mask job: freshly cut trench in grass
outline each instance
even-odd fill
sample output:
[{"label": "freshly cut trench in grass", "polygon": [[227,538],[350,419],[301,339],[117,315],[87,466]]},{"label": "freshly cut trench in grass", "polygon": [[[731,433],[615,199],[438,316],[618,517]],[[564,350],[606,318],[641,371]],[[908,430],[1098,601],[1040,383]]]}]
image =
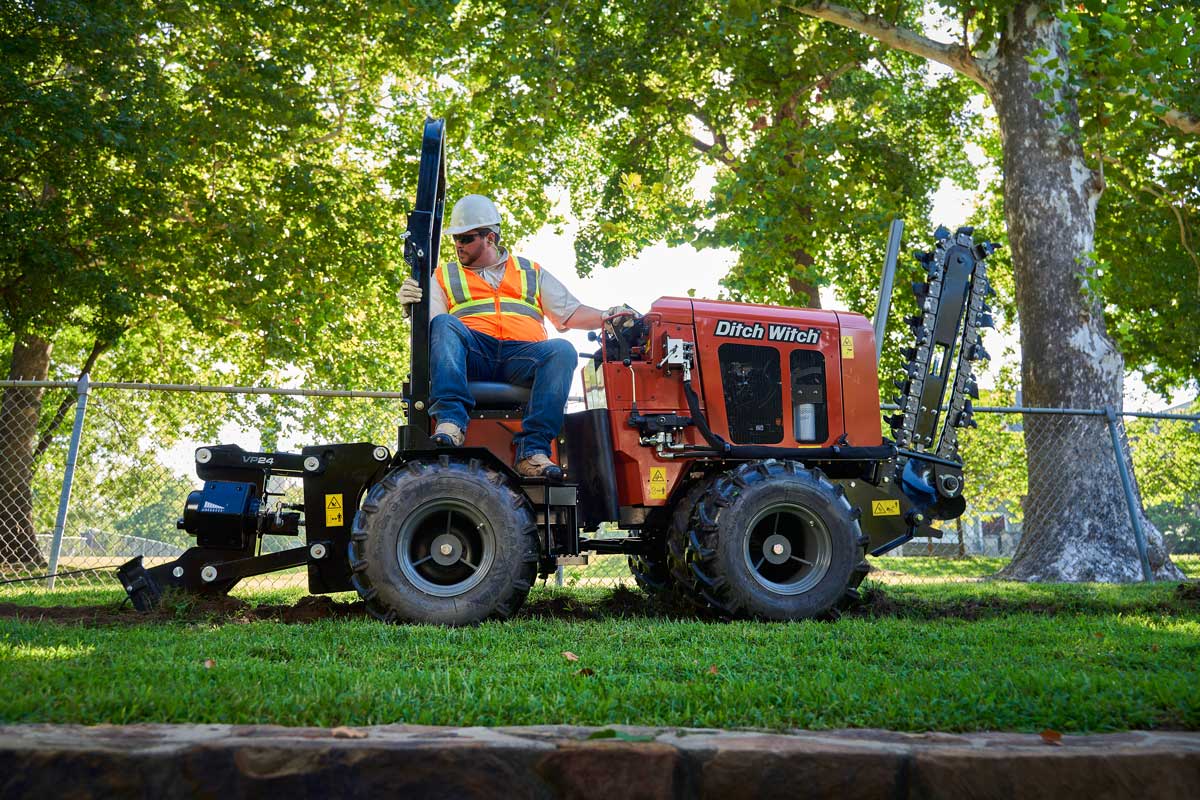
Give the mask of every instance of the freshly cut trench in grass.
[{"label": "freshly cut trench in grass", "polygon": [[[962,591],[968,594],[993,591],[977,587],[1008,585],[991,581],[979,582],[994,574],[1008,562],[1003,558],[973,557],[962,559],[931,557],[883,557],[867,559],[875,569],[867,578],[867,585],[882,584],[894,592],[896,586],[912,583],[929,583],[928,579],[944,579],[933,583],[941,584],[958,580],[968,582]],[[115,609],[125,601],[125,596],[114,580],[110,585],[72,584],[68,581],[60,581],[57,589],[48,592],[42,584],[26,583],[0,585],[0,605],[9,604],[20,606],[109,606]],[[301,587],[281,588],[260,588],[246,584],[235,589],[234,595],[254,605],[272,605],[293,604],[308,593]],[[1174,555],[1174,562],[1191,578],[1200,578],[1200,555]],[[594,596],[593,592],[606,590],[592,585],[570,587],[570,594],[582,599]],[[345,603],[354,599],[353,592],[331,596]],[[632,588],[633,579],[628,576],[623,582]],[[1004,591],[1020,593],[1020,588]]]},{"label": "freshly cut trench in grass", "polygon": [[[1010,614],[1074,614],[1137,613],[1185,616],[1200,612],[1200,583],[1167,583],[1126,585],[1070,584],[1049,585],[996,582],[967,584],[956,582],[893,585],[868,578],[862,585],[863,603],[843,613],[843,618],[963,619],[968,621]],[[0,602],[0,619],[121,626],[195,622],[217,624],[268,621],[286,624],[310,623],[328,619],[366,618],[365,607],[352,592],[326,596],[308,596],[294,589],[247,596],[206,598],[183,594],[167,594],[160,609],[142,614],[121,603],[118,594],[102,590],[83,590],[59,596],[67,604],[52,606],[21,602],[27,598],[12,598],[15,602]],[[612,589],[590,588],[563,589],[536,587],[516,618],[581,621],[641,618],[648,620],[719,622],[696,614],[690,607],[648,597],[642,593],[622,586]]]},{"label": "freshly cut trench in grass", "polygon": [[[566,724],[786,728],[880,727],[901,730],[1017,730],[1102,731],[1155,727],[1200,729],[1200,693],[1195,691],[1200,653],[1200,589],[1197,584],[1031,585],[995,582],[891,584],[870,580],[868,604],[837,623],[717,623],[681,616],[629,590],[535,590],[519,619],[464,629],[382,625],[352,612],[351,595],[296,604],[303,592],[267,593],[224,609],[180,599],[149,621],[129,610],[116,612],[121,592],[86,590],[54,593],[57,604],[75,603],[77,624],[31,621],[33,591],[0,593],[0,672],[0,722],[217,722],[331,726],[403,722],[452,725]],[[258,611],[335,602],[349,614],[298,626],[256,619]]]}]

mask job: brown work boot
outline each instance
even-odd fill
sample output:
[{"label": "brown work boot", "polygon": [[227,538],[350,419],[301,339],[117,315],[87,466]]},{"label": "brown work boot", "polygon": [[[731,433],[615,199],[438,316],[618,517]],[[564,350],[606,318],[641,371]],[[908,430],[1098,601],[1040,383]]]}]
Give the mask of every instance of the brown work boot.
[{"label": "brown work boot", "polygon": [[465,440],[465,432],[455,424],[448,422],[442,422],[437,425],[434,433],[431,438],[435,445],[439,447],[458,447],[462,445]]},{"label": "brown work boot", "polygon": [[553,481],[561,481],[564,475],[562,468],[556,464],[545,454],[537,453],[521,460],[516,465],[516,470],[522,477],[543,478]]}]

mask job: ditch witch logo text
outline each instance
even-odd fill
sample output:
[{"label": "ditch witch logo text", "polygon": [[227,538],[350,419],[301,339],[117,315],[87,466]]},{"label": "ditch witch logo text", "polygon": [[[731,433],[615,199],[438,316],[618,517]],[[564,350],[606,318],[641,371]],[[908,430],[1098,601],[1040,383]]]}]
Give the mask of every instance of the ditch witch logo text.
[{"label": "ditch witch logo text", "polygon": [[758,322],[751,324],[727,320],[718,320],[714,336],[758,340],[766,339],[772,341],[814,345],[819,344],[820,330],[816,328],[802,329],[794,326],[778,324],[768,324],[766,329]]}]

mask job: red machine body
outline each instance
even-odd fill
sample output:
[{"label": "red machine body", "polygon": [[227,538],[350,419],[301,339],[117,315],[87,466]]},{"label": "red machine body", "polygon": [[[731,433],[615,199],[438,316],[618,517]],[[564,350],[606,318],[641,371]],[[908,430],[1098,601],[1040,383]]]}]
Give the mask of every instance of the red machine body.
[{"label": "red machine body", "polygon": [[[473,419],[467,430],[464,446],[471,448],[482,448],[488,450],[502,463],[514,464],[516,451],[514,437],[520,432],[522,424],[522,410],[518,409],[495,417]],[[552,440],[550,446],[550,458],[556,462],[559,458],[559,448],[557,440]]]},{"label": "red machine body", "polygon": [[[368,442],[310,445],[298,453],[247,453],[234,444],[196,449],[197,474],[206,485],[189,496],[179,525],[197,541],[174,561],[145,568],[138,556],[117,572],[136,609],[154,608],[168,589],[221,595],[243,578],[307,564],[311,592],[358,591],[370,613],[381,620],[460,625],[516,614],[536,578],[594,555],[625,555],[633,579],[648,593],[672,592],[721,615],[776,620],[828,618],[859,599],[858,587],[869,569],[866,554],[884,554],[916,536],[939,535],[929,522],[958,518],[966,508],[957,430],[974,425],[971,401],[979,396],[970,363],[987,357],[978,330],[991,325],[984,260],[996,246],[974,242],[970,228],[936,230],[934,250],[916,255],[928,278],[912,286],[921,310],[906,320],[914,335],[887,440],[882,436],[874,329],[861,314],[669,297],[658,299],[644,316],[607,319],[583,373],[587,409],[567,413],[552,456],[565,467],[532,478],[513,470],[513,437],[520,429],[530,389],[503,384],[471,383],[475,402],[465,444],[455,448],[433,436],[429,288],[437,263],[445,194],[444,122],[427,119],[423,136],[416,208],[410,215],[404,255],[424,298],[410,308],[412,368],[395,452]],[[303,481],[304,504],[283,503],[266,486],[275,475]],[[263,536],[302,534],[306,542],[284,551],[262,552]]]},{"label": "red machine body", "polygon": [[[662,368],[670,338],[695,342],[695,366],[691,376],[711,431],[733,444],[788,448],[846,446],[868,447],[882,445],[873,327],[861,314],[667,297],[657,300],[643,319],[648,328],[644,349],[631,352],[628,364],[603,352],[601,361],[582,368],[587,407],[608,409],[620,505],[655,507],[669,504],[691,466],[688,460],[661,454],[641,441],[641,432],[630,423],[630,414],[686,416],[689,412],[680,370]],[[706,444],[695,426],[683,430],[681,443],[701,449]],[[813,400],[808,431],[799,407]]]}]

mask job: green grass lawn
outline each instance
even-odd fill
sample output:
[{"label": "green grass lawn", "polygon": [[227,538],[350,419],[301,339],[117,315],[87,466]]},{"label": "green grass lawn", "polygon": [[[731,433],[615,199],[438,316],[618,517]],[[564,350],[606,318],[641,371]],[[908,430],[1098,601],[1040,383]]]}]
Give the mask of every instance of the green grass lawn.
[{"label": "green grass lawn", "polygon": [[[518,620],[463,629],[384,625],[359,616],[301,624],[248,620],[244,614],[212,613],[181,600],[148,623],[120,605],[120,590],[5,588],[0,604],[100,606],[93,617],[74,625],[0,617],[0,721],[88,723],[163,722],[278,723],[292,725],[411,723],[456,725],[619,724],[780,729],[866,727],[913,730],[1105,731],[1155,727],[1200,729],[1200,594],[1192,585],[1028,585],[991,581],[963,583],[960,578],[991,574],[998,565],[981,559],[950,568],[943,559],[886,559],[884,569],[960,579],[896,585],[868,578],[866,605],[836,623],[723,623],[678,616],[632,591],[607,589],[536,589]],[[304,594],[298,589],[254,594],[257,604],[290,604]]]},{"label": "green grass lawn", "polygon": [[945,558],[939,557],[885,557],[867,559],[873,566],[881,570],[921,578],[980,578],[990,576],[1007,564],[1009,559],[996,557]]},{"label": "green grass lawn", "polygon": [[1171,556],[1174,562],[1189,578],[1200,578],[1200,554],[1177,555]]}]

